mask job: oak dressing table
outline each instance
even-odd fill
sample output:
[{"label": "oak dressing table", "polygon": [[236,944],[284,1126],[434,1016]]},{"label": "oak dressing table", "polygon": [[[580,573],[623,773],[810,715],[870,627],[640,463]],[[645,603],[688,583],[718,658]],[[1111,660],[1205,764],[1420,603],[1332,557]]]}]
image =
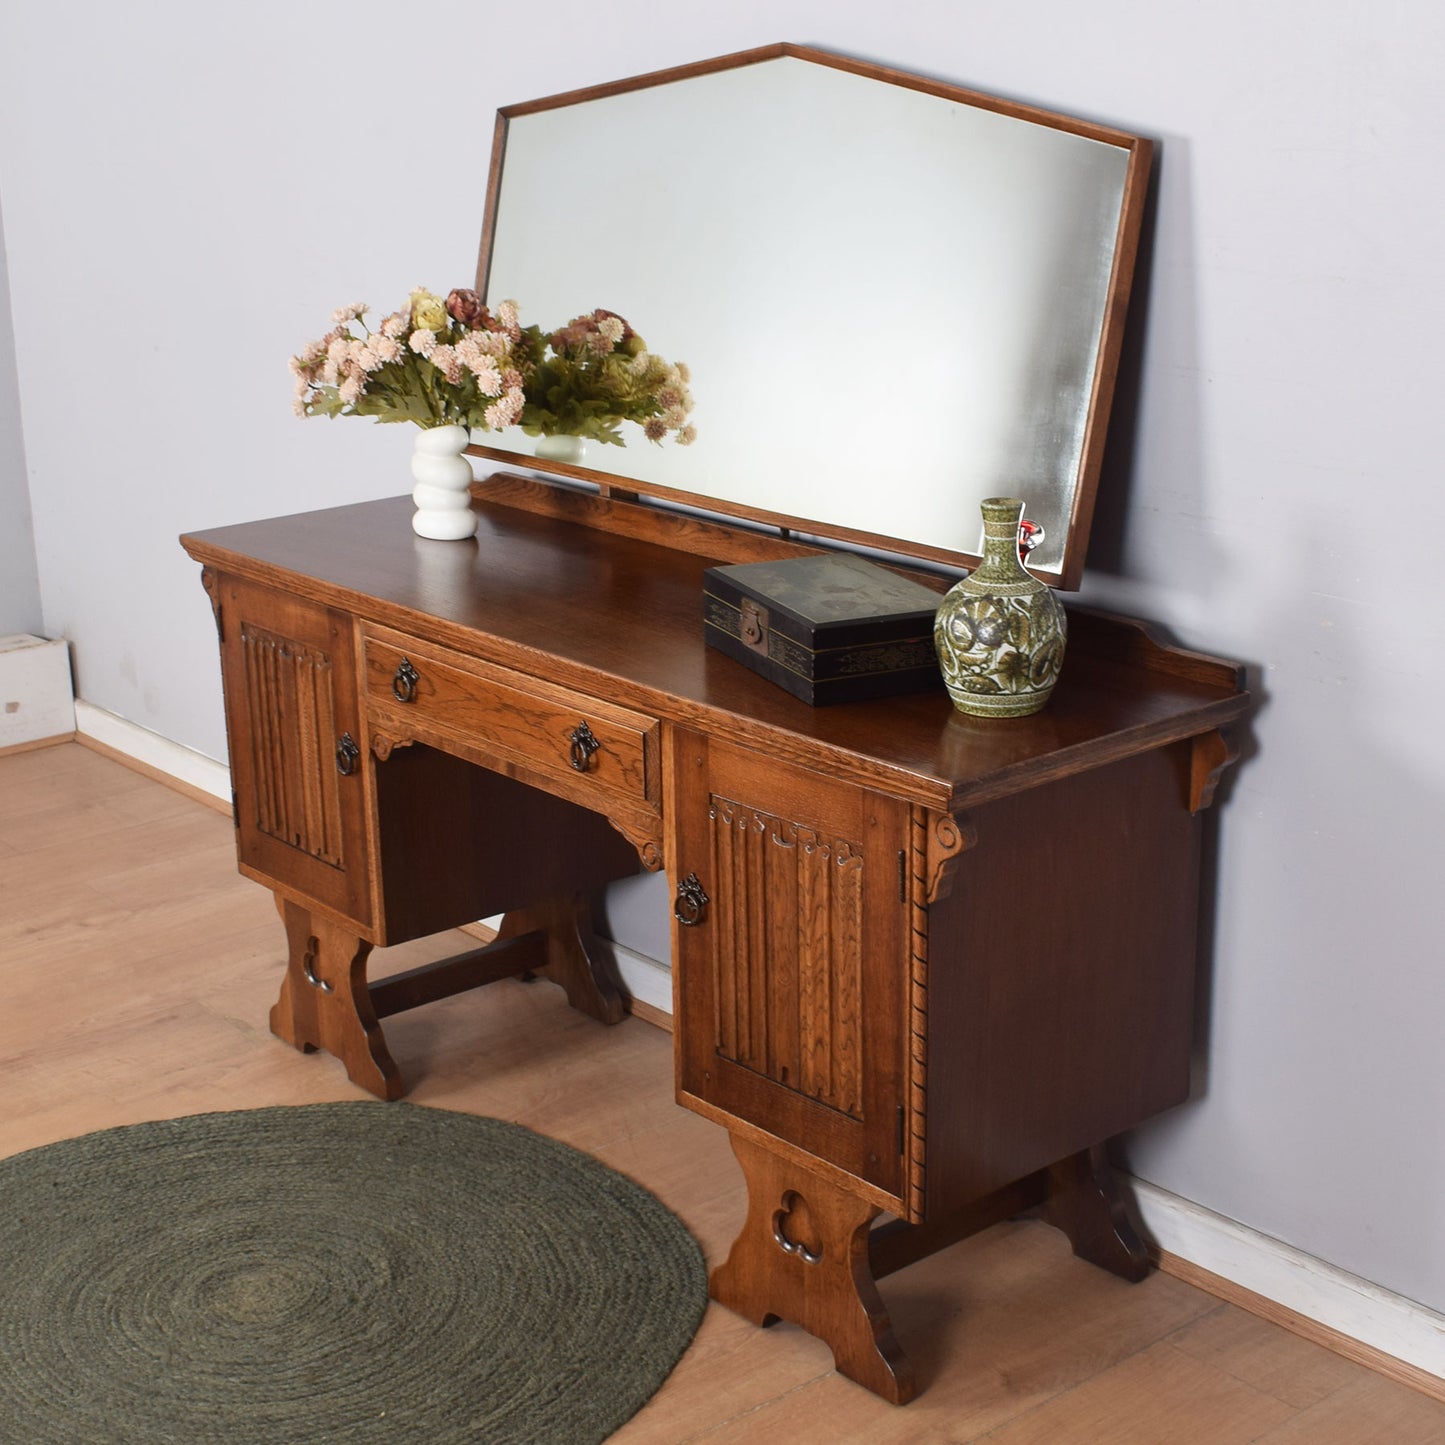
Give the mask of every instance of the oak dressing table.
[{"label": "oak dressing table", "polygon": [[[473,487],[476,540],[432,542],[411,534],[409,499],[373,502],[188,535],[219,623],[240,870],[276,893],[289,957],[271,1028],[294,1046],[334,1053],[357,1084],[386,1099],[403,1092],[380,1019],[501,977],[545,975],[594,1018],[616,1023],[625,1007],[608,951],[593,939],[587,897],[629,872],[665,869],[671,894],[676,1088],[679,1102],[726,1127],[748,1183],[749,1214],[711,1293],[758,1324],[787,1317],[827,1341],[842,1372],[897,1403],[915,1388],[876,1289],[877,1277],[989,1224],[1030,1209],[1065,1231],[1080,1256],[1133,1280],[1149,1268],[1101,1149],[1105,1141],[1187,1097],[1204,812],[1234,752],[1222,731],[1249,707],[1236,666],[1167,645],[1140,624],[1072,608],[1064,673],[1046,710],[1023,720],[975,720],[956,713],[943,690],[815,709],[704,644],[703,573],[709,565],[790,557],[842,542],[882,550],[898,565],[976,563],[977,496],[1018,489],[1049,539],[1030,565],[1064,588],[1080,577],[1142,211],[1150,146],[1138,137],[815,51],[779,46],[514,108],[500,114],[477,289],[562,315],[602,303],[630,311],[662,353],[694,364],[699,445],[498,472]],[[369,951],[501,913],[496,942],[398,977],[368,981]],[[758,357],[790,356],[789,385],[825,377],[802,410],[817,426],[760,438],[767,418],[744,403]],[[537,225],[561,180],[592,229]],[[613,169],[642,155],[665,169],[667,186],[617,186]],[[798,242],[776,289],[764,293],[772,250]],[[749,278],[742,305],[718,305],[721,276]],[[728,375],[740,324],[751,342],[743,374]],[[878,254],[887,252],[886,305],[872,307]],[[906,339],[880,359],[855,350],[880,336]],[[474,453],[517,462],[506,433]],[[908,395],[879,391],[903,372]],[[615,191],[627,214],[601,217]]]},{"label": "oak dressing table", "polygon": [[[1137,624],[1075,610],[1066,672],[1044,713],[1012,722],[965,719],[941,691],[815,710],[704,645],[700,595],[705,566],[800,547],[505,475],[478,487],[479,537],[461,544],[413,537],[405,498],[191,534],[220,630],[241,871],[276,891],[290,954],[271,1028],[297,1047],[333,1052],[360,1086],[389,1099],[403,1091],[379,1018],[498,977],[536,971],[561,983],[576,1006],[615,1022],[623,1005],[604,952],[590,947],[586,893],[637,868],[666,868],[673,891],[676,1078],[679,1101],[727,1127],[749,1182],[750,1215],[712,1292],[751,1319],[791,1318],[829,1342],[842,1372],[897,1402],[913,1393],[873,1278],[972,1230],[1035,1206],[1068,1233],[1078,1253],[1130,1278],[1147,1270],[1098,1145],[1186,1096],[1192,1031],[1201,813],[1232,754],[1219,731],[1248,707],[1234,666],[1163,645]],[[369,950],[502,912],[497,943],[400,978],[367,983]]]}]

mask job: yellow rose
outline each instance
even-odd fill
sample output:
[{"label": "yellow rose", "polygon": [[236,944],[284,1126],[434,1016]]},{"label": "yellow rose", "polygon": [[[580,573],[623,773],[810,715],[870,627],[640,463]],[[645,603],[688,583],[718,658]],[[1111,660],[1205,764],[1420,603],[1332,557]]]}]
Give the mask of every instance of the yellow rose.
[{"label": "yellow rose", "polygon": [[424,290],[419,290],[412,293],[411,319],[413,331],[418,329],[439,333],[447,327],[447,315],[444,301],[439,297]]}]

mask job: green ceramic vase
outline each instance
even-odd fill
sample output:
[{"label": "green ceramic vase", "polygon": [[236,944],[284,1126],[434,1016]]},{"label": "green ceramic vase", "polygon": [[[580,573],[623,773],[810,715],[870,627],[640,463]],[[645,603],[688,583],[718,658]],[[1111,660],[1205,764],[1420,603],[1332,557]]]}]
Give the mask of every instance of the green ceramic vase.
[{"label": "green ceramic vase", "polygon": [[935,619],[935,645],[945,684],[956,708],[966,714],[985,717],[1021,717],[1036,712],[1046,704],[1058,678],[1065,653],[1066,615],[1052,589],[1028,573],[1019,558],[1018,539],[1025,502],[1016,498],[991,498],[982,502],[984,542],[982,564],[946,594]]}]

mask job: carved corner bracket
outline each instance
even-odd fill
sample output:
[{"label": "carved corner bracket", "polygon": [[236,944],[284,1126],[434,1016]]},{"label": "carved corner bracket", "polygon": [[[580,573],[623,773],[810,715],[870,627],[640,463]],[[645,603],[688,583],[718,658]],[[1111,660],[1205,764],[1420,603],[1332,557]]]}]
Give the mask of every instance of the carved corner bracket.
[{"label": "carved corner bracket", "polygon": [[1229,767],[1239,758],[1239,748],[1218,730],[1196,736],[1193,740],[1190,759],[1189,808],[1191,813],[1199,813],[1212,805],[1219,782]]},{"label": "carved corner bracket", "polygon": [[219,582],[219,574],[208,565],[202,568],[200,579],[202,585],[208,596],[213,613],[218,635],[223,641],[222,614],[222,607]]},{"label": "carved corner bracket", "polygon": [[410,737],[393,737],[383,733],[373,732],[370,737],[370,747],[375,758],[381,762],[387,761],[396,748],[411,746],[415,743],[415,739]]},{"label": "carved corner bracket", "polygon": [[644,826],[627,819],[609,815],[607,819],[608,823],[634,846],[645,870],[655,872],[662,868],[663,854],[660,842],[653,834],[655,821]]},{"label": "carved corner bracket", "polygon": [[922,842],[922,874],[925,886],[924,898],[931,903],[947,896],[951,890],[954,868],[958,858],[977,843],[977,830],[967,817],[948,814],[927,813],[924,817],[924,834]]}]

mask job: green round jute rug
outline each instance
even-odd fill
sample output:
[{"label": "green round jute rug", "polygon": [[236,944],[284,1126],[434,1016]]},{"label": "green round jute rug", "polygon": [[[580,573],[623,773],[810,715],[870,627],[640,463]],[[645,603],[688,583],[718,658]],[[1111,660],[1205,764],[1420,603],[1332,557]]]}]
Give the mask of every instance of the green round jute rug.
[{"label": "green round jute rug", "polygon": [[220,1113],[112,1129],[0,1160],[0,1440],[12,1445],[149,1445],[160,1442],[290,1445],[363,1440],[411,1445],[602,1441],[647,1402],[689,1345],[706,1305],[706,1275],[699,1246],[654,1196],[589,1156],[514,1124],[404,1104],[359,1102]]}]

